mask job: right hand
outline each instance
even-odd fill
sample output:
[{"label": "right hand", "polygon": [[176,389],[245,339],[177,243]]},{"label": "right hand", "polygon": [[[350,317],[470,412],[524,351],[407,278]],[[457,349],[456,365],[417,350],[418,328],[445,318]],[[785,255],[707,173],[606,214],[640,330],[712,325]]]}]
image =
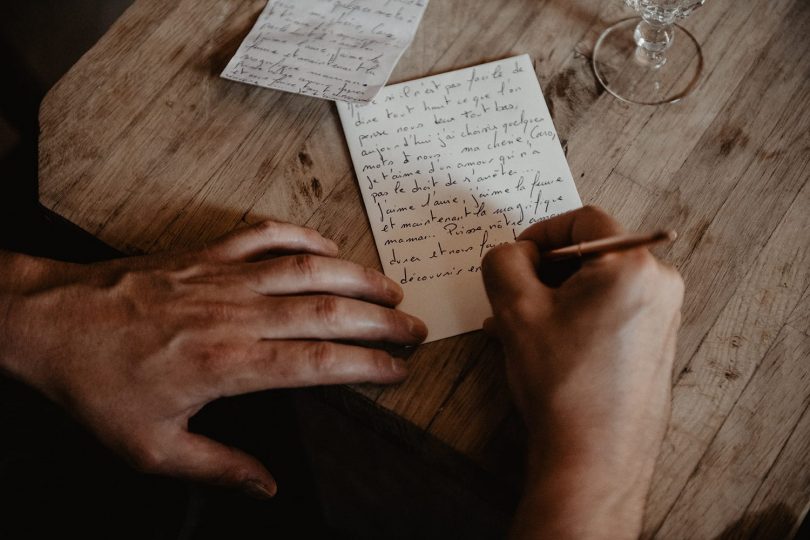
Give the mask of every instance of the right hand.
[{"label": "right hand", "polygon": [[355,341],[415,345],[428,334],[423,322],[392,308],[402,299],[401,287],[378,272],[335,258],[338,246],[312,230],[283,223],[265,222],[233,233],[200,250],[125,259],[92,265],[71,265],[16,255],[0,256],[0,277],[0,327],[7,338],[0,340],[0,369],[35,387],[68,410],[95,433],[99,439],[144,471],[245,488],[257,495],[274,495],[276,483],[258,459],[188,431],[188,420],[207,403],[220,397],[276,388],[359,382],[394,383],[407,375],[406,364],[383,351],[345,343]]},{"label": "right hand", "polygon": [[[529,481],[534,483],[535,495],[548,512],[561,503],[588,506],[591,519],[598,519],[600,509],[613,503],[610,513],[623,515],[631,527],[640,527],[641,511],[669,415],[672,366],[684,288],[678,272],[658,261],[644,248],[583,259],[578,269],[553,286],[538,277],[561,269],[564,264],[543,261],[540,252],[622,233],[620,226],[602,210],[586,207],[534,225],[519,235],[518,242],[493,248],[483,260],[483,276],[495,316],[484,325],[504,346],[508,381],[518,407],[526,422],[530,440]],[[559,511],[572,517],[575,513],[570,507]],[[582,519],[577,526],[586,527],[589,519]],[[620,531],[613,529],[614,537],[621,537]]]}]

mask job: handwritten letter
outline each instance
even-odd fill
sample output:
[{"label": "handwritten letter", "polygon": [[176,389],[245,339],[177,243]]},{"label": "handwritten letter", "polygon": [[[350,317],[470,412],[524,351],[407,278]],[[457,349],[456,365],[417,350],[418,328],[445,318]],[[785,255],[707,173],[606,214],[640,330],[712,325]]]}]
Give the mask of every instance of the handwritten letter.
[{"label": "handwritten letter", "polygon": [[332,100],[368,103],[385,84],[398,60],[413,38],[428,0],[270,0],[258,20],[222,74],[224,78],[265,87]]},{"label": "handwritten letter", "polygon": [[502,243],[514,241],[517,235],[531,224],[582,205],[528,55],[521,56],[387,87],[367,106],[337,103],[384,272],[403,287],[406,296],[400,308],[423,319],[428,324],[430,341],[481,328],[482,321],[491,314],[480,273],[480,262],[485,252]]}]

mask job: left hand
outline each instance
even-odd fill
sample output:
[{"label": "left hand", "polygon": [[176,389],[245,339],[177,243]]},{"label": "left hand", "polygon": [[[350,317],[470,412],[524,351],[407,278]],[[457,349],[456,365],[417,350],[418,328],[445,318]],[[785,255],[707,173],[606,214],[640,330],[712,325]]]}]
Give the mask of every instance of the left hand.
[{"label": "left hand", "polygon": [[92,265],[72,265],[0,253],[0,314],[4,335],[0,341],[0,368],[33,386],[72,413],[105,443],[143,471],[242,487],[258,495],[271,496],[277,490],[274,479],[258,460],[244,453],[188,431],[188,419],[216,398],[274,388],[361,382],[391,383],[401,381],[408,373],[403,362],[380,350],[335,342],[356,341],[417,345],[428,334],[423,322],[392,308],[403,298],[400,287],[380,273],[337,258],[337,245],[309,229],[276,222],[267,222],[233,233],[202,250],[125,259]]}]

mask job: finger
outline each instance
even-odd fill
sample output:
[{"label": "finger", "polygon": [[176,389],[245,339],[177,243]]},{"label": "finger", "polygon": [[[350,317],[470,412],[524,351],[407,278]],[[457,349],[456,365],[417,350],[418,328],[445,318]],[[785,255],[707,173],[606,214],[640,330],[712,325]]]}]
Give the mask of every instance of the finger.
[{"label": "finger", "polygon": [[220,378],[218,389],[223,396],[242,394],[266,389],[369,382],[373,383],[388,384],[402,381],[407,375],[407,368],[404,362],[381,350],[324,341],[262,341],[253,346],[244,362],[230,365],[231,371]]},{"label": "finger", "polygon": [[518,236],[518,240],[531,240],[537,245],[540,252],[619,234],[623,233],[623,228],[610,216],[602,210],[593,206],[585,206],[585,207],[560,215],[538,223],[528,228]]},{"label": "finger", "polygon": [[250,494],[260,498],[269,498],[277,493],[277,485],[272,475],[256,458],[235,448],[229,447],[202,436],[182,431],[173,441],[172,453],[161,465],[160,470],[156,472],[200,482],[224,486],[242,488]]},{"label": "finger", "polygon": [[512,304],[519,299],[526,297],[532,298],[539,302],[547,295],[546,287],[539,281],[536,269],[540,258],[538,247],[532,242],[522,241],[511,244],[505,244],[492,249],[485,256],[482,262],[482,274],[487,295],[495,313],[498,313],[500,307]]},{"label": "finger", "polygon": [[264,324],[258,330],[262,339],[308,339],[357,340],[383,342],[412,345],[422,342],[427,335],[427,328],[422,321],[401,311],[358,300],[329,295],[314,295],[310,296],[299,296],[277,297],[270,299],[264,309]]},{"label": "finger", "polygon": [[304,252],[327,256],[337,256],[338,248],[334,242],[323,237],[315,230],[291,224],[267,220],[252,226],[234,231],[225,236],[206,248],[205,253],[216,261],[225,262],[247,261],[272,251],[283,251]]},{"label": "finger", "polygon": [[357,298],[381,304],[393,306],[399,303],[404,296],[400,286],[377,271],[345,260],[305,254],[282,257],[249,265],[249,271],[254,274],[256,292],[266,295],[283,295],[307,293],[324,293]]}]

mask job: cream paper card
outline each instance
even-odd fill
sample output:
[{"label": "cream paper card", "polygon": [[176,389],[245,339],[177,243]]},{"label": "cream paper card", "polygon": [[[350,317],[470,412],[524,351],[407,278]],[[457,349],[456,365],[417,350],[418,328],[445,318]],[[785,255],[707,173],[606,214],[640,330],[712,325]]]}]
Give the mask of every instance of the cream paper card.
[{"label": "cream paper card", "polygon": [[480,271],[480,262],[485,252],[501,243],[512,242],[521,231],[539,221],[582,206],[528,54],[456,71],[386,87],[366,106],[337,102],[338,109],[384,272],[403,287],[406,296],[399,308],[424,320],[429,328],[428,342],[481,328],[483,320],[491,314]]}]

